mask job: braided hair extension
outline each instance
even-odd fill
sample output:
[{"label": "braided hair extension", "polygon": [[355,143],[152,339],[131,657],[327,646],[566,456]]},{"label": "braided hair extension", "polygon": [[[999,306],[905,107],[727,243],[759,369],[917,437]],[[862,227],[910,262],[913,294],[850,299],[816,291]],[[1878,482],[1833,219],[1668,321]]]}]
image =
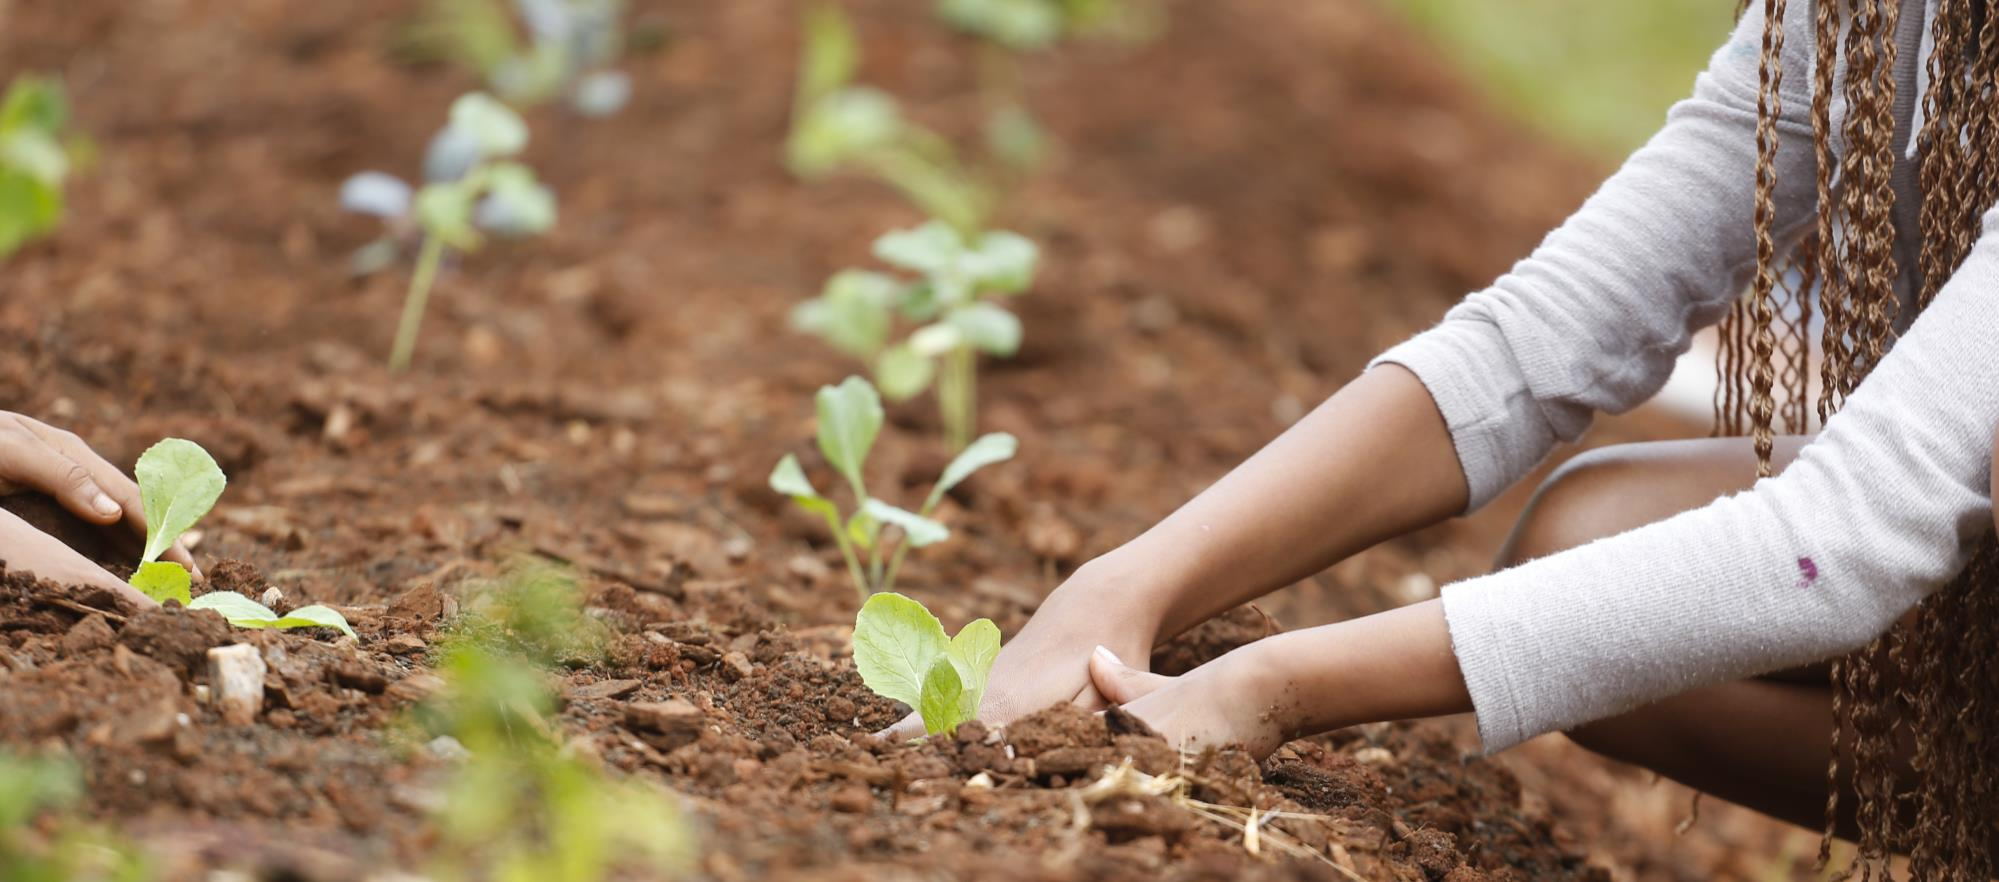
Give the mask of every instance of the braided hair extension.
[{"label": "braided hair extension", "polygon": [[[1770,441],[1780,415],[1787,432],[1806,429],[1811,291],[1816,287],[1823,326],[1816,415],[1823,424],[1892,346],[1898,301],[1892,175],[1898,32],[1903,0],[1813,0],[1812,125],[1816,178],[1816,228],[1786,254],[1775,248],[1773,198],[1786,0],[1766,0],[1758,102],[1755,226],[1757,269],[1751,288],[1724,321],[1716,400],[1717,434],[1751,434],[1758,454],[1758,476],[1769,474]],[[1996,873],[1993,845],[1999,836],[1999,791],[1990,765],[1999,749],[1999,553],[1989,538],[1953,584],[1920,603],[1915,615],[1859,651],[1832,662],[1833,741],[1820,865],[1828,864],[1835,824],[1848,813],[1859,833],[1856,857],[1837,878],[1888,879],[1890,853],[1905,850],[1916,879],[1988,880]],[[1994,0],[1936,0],[1922,132],[1914,133],[1921,158],[1915,305],[1923,309],[1963,261],[1980,232],[1980,217],[1999,200],[1999,17],[1989,13]],[[1847,107],[1836,150],[1831,108],[1835,86]],[[1912,783],[1898,777],[1899,743],[1911,744]],[[1856,805],[1842,813],[1840,785],[1851,786]]]}]

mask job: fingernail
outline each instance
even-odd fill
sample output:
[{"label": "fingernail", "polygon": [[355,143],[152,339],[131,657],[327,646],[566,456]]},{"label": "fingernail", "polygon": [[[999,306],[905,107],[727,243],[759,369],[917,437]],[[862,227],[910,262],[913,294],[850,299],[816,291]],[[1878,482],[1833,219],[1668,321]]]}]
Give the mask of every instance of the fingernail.
[{"label": "fingernail", "polygon": [[101,514],[108,516],[119,514],[123,511],[121,506],[105,493],[99,492],[92,501],[93,508]]},{"label": "fingernail", "polygon": [[1123,662],[1112,652],[1107,648],[1098,644],[1093,653],[1105,661],[1118,666],[1123,666]]}]

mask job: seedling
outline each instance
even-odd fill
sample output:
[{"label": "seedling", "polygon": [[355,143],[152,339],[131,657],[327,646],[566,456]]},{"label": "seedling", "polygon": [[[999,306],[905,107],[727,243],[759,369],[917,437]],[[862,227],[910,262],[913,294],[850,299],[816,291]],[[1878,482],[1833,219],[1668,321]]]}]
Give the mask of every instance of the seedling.
[{"label": "seedling", "polygon": [[793,173],[812,181],[844,169],[871,176],[889,185],[926,214],[968,231],[981,228],[995,205],[992,190],[962,163],[947,139],[904,116],[898,102],[884,91],[851,83],[859,65],[859,47],[851,24],[838,8],[826,4],[809,11],[805,23],[805,38],[787,147],[787,164]]},{"label": "seedling", "polygon": [[560,649],[591,638],[584,632],[558,637],[559,623],[590,622],[575,599],[571,580],[548,568],[516,569],[487,594],[487,602],[462,616],[440,648],[438,667],[447,685],[438,698],[418,708],[412,721],[428,739],[447,735],[462,747],[466,758],[452,773],[434,818],[441,834],[432,861],[432,878],[601,882],[621,869],[673,873],[692,844],[673,799],[643,782],[614,780],[584,752],[566,747],[552,718],[557,703],[544,681],[544,666],[557,662]]},{"label": "seedling", "polygon": [[146,860],[132,845],[82,822],[72,810],[83,793],[81,776],[73,764],[62,760],[26,758],[0,754],[0,878],[12,882],[140,882],[153,876]]},{"label": "seedling", "polygon": [[988,676],[1001,647],[1001,631],[987,618],[976,619],[949,639],[939,620],[917,601],[900,594],[884,592],[869,597],[857,615],[854,632],[854,659],[864,684],[878,694],[917,709],[929,735],[952,734],[961,723],[976,718],[988,680]]},{"label": "seedling", "polygon": [[[1038,265],[1038,249],[1029,239],[1003,230],[968,238],[944,223],[932,222],[916,228],[887,234],[876,241],[873,253],[886,264],[918,274],[913,281],[873,271],[845,270],[831,277],[819,297],[801,304],[792,314],[792,325],[871,365],[882,392],[893,401],[907,400],[936,383],[939,409],[949,448],[957,452],[969,443],[976,426],[976,372],[979,353],[1008,358],[1018,350],[1023,332],[1020,320],[999,301],[1026,290]],[[889,338],[897,315],[921,325],[905,338],[892,344]]]},{"label": "seedling", "polygon": [[418,56],[454,61],[477,71],[497,95],[514,106],[531,106],[561,97],[578,113],[592,118],[613,115],[629,101],[632,83],[627,75],[612,68],[626,42],[620,26],[625,0],[513,0],[519,24],[499,0],[431,0],[421,21],[406,34],[406,46]]},{"label": "seedling", "polygon": [[[913,513],[869,495],[863,479],[864,465],[885,418],[880,398],[873,386],[859,377],[850,377],[838,386],[822,387],[815,396],[818,421],[816,443],[823,456],[849,484],[856,509],[844,518],[835,502],[816,491],[794,454],[784,455],[768,479],[771,488],[792,498],[801,508],[824,519],[846,563],[859,597],[865,601],[871,592],[892,590],[908,550],[935,544],[949,538],[949,528],[929,516],[948,491],[982,467],[1010,459],[1017,452],[1018,442],[1010,433],[991,433],[975,441],[949,463],[921,507]],[[895,527],[902,536],[884,568],[885,527]]]},{"label": "seedling", "polygon": [[1064,38],[1110,24],[1125,15],[1123,0],[937,0],[937,14],[955,28],[1015,51],[1045,50]]},{"label": "seedling", "polygon": [[323,605],[306,606],[281,616],[259,603],[229,591],[216,591],[191,599],[191,575],[180,563],[158,559],[211,509],[226,487],[226,477],[214,459],[196,443],[172,437],[157,443],[142,454],[134,468],[148,527],[142,558],[129,583],[156,602],[174,601],[189,609],[213,609],[233,625],[244,628],[276,628],[327,627],[357,637],[341,613]]},{"label": "seedling", "polygon": [[[433,140],[425,161],[427,183],[412,196],[410,186],[392,175],[368,171],[350,178],[342,187],[342,203],[350,210],[382,217],[389,225],[391,243],[400,229],[420,230],[421,244],[388,366],[393,373],[408,369],[433,284],[447,249],[474,251],[483,243],[481,231],[509,237],[522,237],[546,232],[556,222],[556,200],[525,164],[506,160],[524,150],[530,133],[517,113],[486,94],[474,92],[460,97],[452,105],[449,125]],[[380,264],[378,253],[357,261],[357,270]],[[363,249],[358,258],[380,249],[380,242]]]},{"label": "seedling", "polygon": [[0,260],[28,241],[57,227],[64,213],[64,182],[73,168],[88,151],[88,141],[69,130],[69,106],[60,83],[54,79],[25,75],[13,79],[0,103]]}]

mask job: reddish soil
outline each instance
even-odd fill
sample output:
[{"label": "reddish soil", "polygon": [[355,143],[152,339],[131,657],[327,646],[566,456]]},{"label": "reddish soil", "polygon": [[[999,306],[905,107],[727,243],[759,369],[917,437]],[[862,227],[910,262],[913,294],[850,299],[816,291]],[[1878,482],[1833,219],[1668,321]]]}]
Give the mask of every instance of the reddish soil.
[{"label": "reddish soil", "polygon": [[[110,600],[8,573],[0,584],[0,743],[69,750],[87,769],[90,812],[154,843],[182,875],[227,856],[268,878],[340,879],[420,858],[431,758],[398,750],[384,734],[405,706],[436,688],[424,651],[452,610],[455,587],[523,554],[567,562],[586,577],[590,607],[619,634],[611,662],[565,673],[567,733],[611,766],[664,782],[695,807],[702,876],[716,879],[981,877],[1068,879],[1345,878],[1436,880],[1603,878],[1609,866],[1674,879],[1675,848],[1568,797],[1626,786],[1570,753],[1531,756],[1531,778],[1555,792],[1525,795],[1506,761],[1476,758],[1458,724],[1371,726],[1291,745],[1260,767],[1239,753],[1212,753],[1185,767],[1132,720],[1048,712],[997,733],[969,725],[955,738],[902,747],[868,737],[898,711],[862,687],[845,652],[855,601],[821,529],[763,487],[770,465],[788,451],[824,472],[810,448],[810,392],[853,366],[785,329],[785,311],[839,267],[863,262],[873,236],[916,219],[894,197],[863,181],[801,184],[781,171],[797,8],[779,0],[633,4],[670,36],[661,50],[633,57],[634,105],[607,122],[536,112],[530,159],[560,195],[564,220],[550,237],[466,256],[443,274],[412,374],[391,378],[382,365],[407,270],[350,280],[345,257],[376,231],[334,204],[340,180],[364,168],[411,173],[464,74],[392,63],[383,49],[414,4],[393,0],[301,4],[259,0],[0,0],[0,71],[61,70],[103,157],[76,185],[67,225],[0,271],[0,405],[74,429],[123,466],[160,436],[191,437],[216,455],[232,481],[196,548],[217,589],[339,605],[362,635],[358,646],[305,633],[233,632],[210,613],[87,614]],[[1596,173],[1492,117],[1408,32],[1361,0],[1178,0],[1157,42],[1081,45],[1034,60],[1027,82],[1062,155],[1011,207],[1005,223],[1045,244],[1046,269],[1022,307],[1027,347],[982,375],[983,422],[1022,437],[1022,456],[957,490],[942,512],[958,535],[910,560],[904,585],[950,624],[989,615],[1011,634],[1062,575],[1168,512],[1465,291],[1489,280],[1578,202]],[[1398,541],[1270,600],[1161,651],[1160,664],[1177,670],[1266,632],[1402,603],[1479,568],[1500,520],[1487,518]],[[866,74],[949,131],[973,113],[966,47],[940,35],[918,0],[853,2],[869,48]],[[1078,811],[1077,787],[1127,755],[1141,771],[1184,774],[1197,801],[1319,815],[1269,824],[1316,857],[1249,853],[1240,827],[1205,820],[1165,797],[1113,797]],[[207,647],[258,644],[271,664],[264,715],[241,729],[195,699]],[[890,499],[926,486],[942,465],[929,406],[895,409],[872,475]],[[668,698],[691,702],[699,720],[658,710]]]}]

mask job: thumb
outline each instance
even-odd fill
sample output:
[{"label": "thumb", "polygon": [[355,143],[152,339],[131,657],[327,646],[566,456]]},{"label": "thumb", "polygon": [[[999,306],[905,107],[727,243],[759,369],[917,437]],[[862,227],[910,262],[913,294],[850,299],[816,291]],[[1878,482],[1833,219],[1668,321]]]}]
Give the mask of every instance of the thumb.
[{"label": "thumb", "polygon": [[1092,681],[1097,691],[1111,704],[1120,705],[1132,703],[1169,682],[1172,678],[1139,670],[1126,665],[1105,647],[1098,646],[1091,655],[1089,666]]}]

